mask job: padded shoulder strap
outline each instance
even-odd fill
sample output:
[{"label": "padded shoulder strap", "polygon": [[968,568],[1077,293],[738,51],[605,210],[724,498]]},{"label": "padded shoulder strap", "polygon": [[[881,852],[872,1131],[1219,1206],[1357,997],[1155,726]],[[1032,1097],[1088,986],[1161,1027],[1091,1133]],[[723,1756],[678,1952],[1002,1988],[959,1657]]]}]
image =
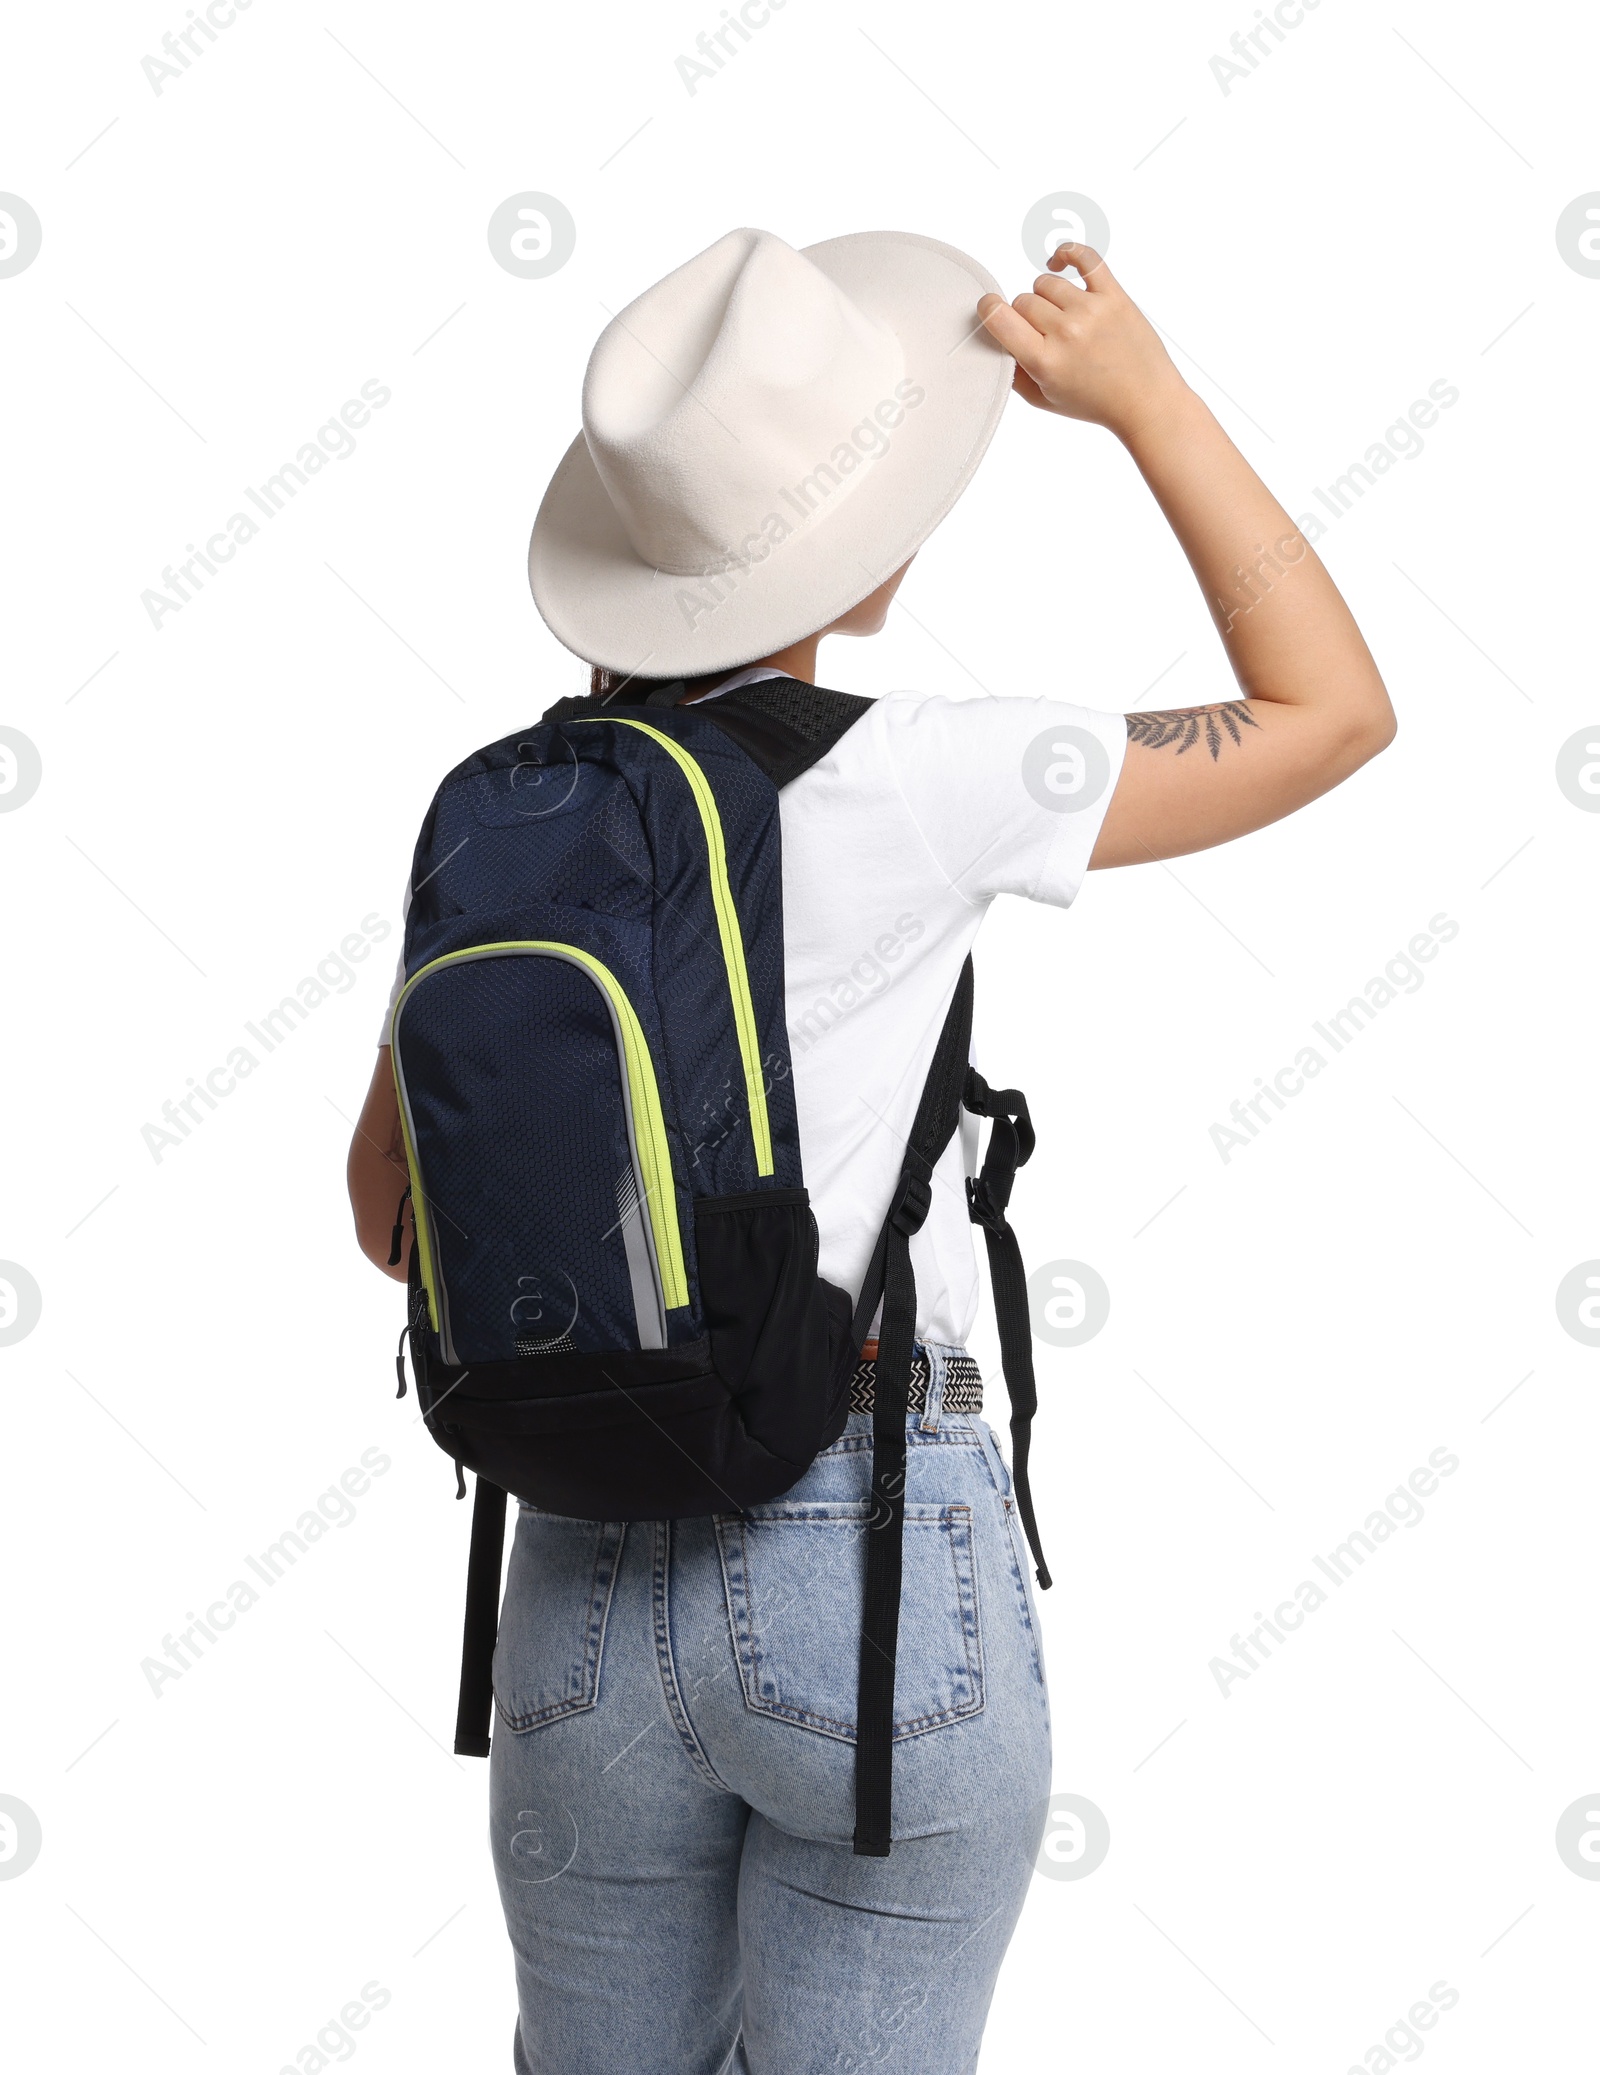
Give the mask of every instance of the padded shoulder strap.
[{"label": "padded shoulder strap", "polygon": [[[872,700],[786,678],[765,680],[695,704],[696,711],[714,720],[780,790],[819,761],[872,705]],[[575,696],[559,700],[540,717],[547,723],[597,715],[614,706],[675,705],[685,689],[681,681],[643,682],[625,688],[610,701]]]},{"label": "padded shoulder strap", "polygon": [[771,679],[740,687],[697,708],[719,724],[781,789],[822,758],[871,706],[872,700],[789,679]]}]

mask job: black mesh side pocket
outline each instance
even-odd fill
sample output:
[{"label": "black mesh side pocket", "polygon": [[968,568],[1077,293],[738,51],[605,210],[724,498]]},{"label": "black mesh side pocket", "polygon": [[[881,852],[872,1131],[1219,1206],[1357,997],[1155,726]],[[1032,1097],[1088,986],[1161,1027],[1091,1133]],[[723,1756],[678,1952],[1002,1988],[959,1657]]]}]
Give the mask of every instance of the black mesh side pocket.
[{"label": "black mesh side pocket", "polygon": [[807,1192],[802,1188],[769,1190],[695,1201],[695,1232],[702,1313],[714,1367],[734,1399],[748,1433],[771,1453],[803,1466],[841,1432],[848,1412],[847,1386],[855,1351],[850,1341],[851,1303],[846,1293],[817,1275],[818,1238]]}]

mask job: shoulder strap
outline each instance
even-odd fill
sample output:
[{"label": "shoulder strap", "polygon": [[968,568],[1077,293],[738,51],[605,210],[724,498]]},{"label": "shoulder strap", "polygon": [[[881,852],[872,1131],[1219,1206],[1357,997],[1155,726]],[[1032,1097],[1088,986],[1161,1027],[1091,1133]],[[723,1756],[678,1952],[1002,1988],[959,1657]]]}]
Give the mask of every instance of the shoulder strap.
[{"label": "shoulder strap", "polygon": [[574,718],[598,714],[604,711],[606,702],[584,695],[563,696],[540,713],[538,724],[559,722]]},{"label": "shoulder strap", "polygon": [[872,1487],[858,1681],[854,1852],[863,1856],[888,1856],[891,1836],[894,1691],[902,1569],[906,1463],[906,1422],[916,1322],[916,1292],[910,1260],[910,1239],[927,1218],[934,1167],[957,1126],[970,1046],[973,980],[970,958],[963,966],[916,1113],[896,1191],[875,1249],[855,1314],[855,1338],[859,1347],[881,1294],[883,1303],[874,1386]]},{"label": "shoulder strap", "polygon": [[[695,702],[694,711],[714,721],[781,790],[822,758],[874,702],[868,698],[837,692],[788,678],[764,680],[713,699]],[[681,679],[626,687],[609,702],[578,695],[557,701],[540,718],[547,723],[602,714],[612,706],[674,706],[686,690]]]},{"label": "shoulder strap", "polygon": [[1036,1141],[1025,1097],[1017,1090],[994,1090],[969,1066],[973,988],[972,962],[965,962],[938,1042],[908,1144],[894,1201],[879,1235],[854,1314],[853,1337],[860,1347],[881,1297],[883,1306],[874,1389],[872,1498],[858,1683],[855,1853],[885,1857],[891,1848],[893,1704],[901,1579],[906,1461],[905,1427],[917,1316],[909,1241],[929,1213],[933,1168],[956,1128],[960,1107],[993,1121],[981,1172],[967,1181],[970,1217],[985,1233],[1011,1416],[1013,1487],[1041,1590],[1052,1584],[1038,1532],[1028,1472],[1031,1424],[1038,1405],[1025,1276],[1019,1244],[1006,1216],[1017,1168],[1031,1157]]},{"label": "shoulder strap", "polygon": [[698,705],[696,710],[718,723],[781,789],[818,762],[873,704],[872,700],[789,679],[770,679],[742,687]]}]

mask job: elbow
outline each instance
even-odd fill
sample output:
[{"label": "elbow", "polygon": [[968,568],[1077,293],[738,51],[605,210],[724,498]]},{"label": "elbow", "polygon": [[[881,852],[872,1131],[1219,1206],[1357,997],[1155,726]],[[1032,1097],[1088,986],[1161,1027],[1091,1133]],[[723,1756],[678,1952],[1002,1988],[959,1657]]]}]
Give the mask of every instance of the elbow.
[{"label": "elbow", "polygon": [[1380,685],[1377,696],[1359,715],[1351,717],[1346,744],[1351,770],[1358,768],[1388,748],[1396,737],[1398,724],[1393,705]]},{"label": "elbow", "polygon": [[1375,717],[1369,727],[1367,755],[1374,756],[1389,748],[1394,741],[1398,731],[1397,718],[1391,705],[1386,700],[1381,714]]}]

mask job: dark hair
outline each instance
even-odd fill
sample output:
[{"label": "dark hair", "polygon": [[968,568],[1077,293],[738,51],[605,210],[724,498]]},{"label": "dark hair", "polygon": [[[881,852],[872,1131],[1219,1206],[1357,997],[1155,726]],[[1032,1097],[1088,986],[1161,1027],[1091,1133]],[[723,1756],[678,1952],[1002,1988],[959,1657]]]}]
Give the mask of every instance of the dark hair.
[{"label": "dark hair", "polygon": [[[642,703],[656,686],[678,680],[611,671],[597,665],[591,667],[590,696],[604,700],[616,700],[620,703]],[[697,676],[686,677],[681,680],[690,694],[708,689],[730,672],[724,668]]]}]

